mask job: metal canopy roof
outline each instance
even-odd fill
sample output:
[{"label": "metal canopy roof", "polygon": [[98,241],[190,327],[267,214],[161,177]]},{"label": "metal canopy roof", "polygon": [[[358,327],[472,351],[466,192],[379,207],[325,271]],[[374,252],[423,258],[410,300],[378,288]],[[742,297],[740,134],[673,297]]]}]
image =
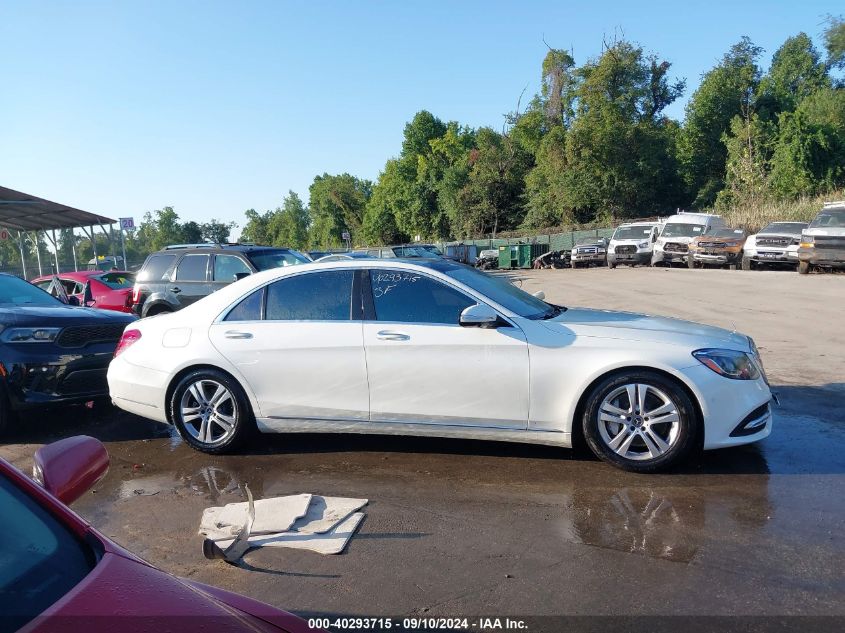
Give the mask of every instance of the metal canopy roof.
[{"label": "metal canopy roof", "polygon": [[26,231],[43,230],[91,226],[98,224],[111,224],[117,221],[107,217],[77,209],[0,186],[0,227]]}]

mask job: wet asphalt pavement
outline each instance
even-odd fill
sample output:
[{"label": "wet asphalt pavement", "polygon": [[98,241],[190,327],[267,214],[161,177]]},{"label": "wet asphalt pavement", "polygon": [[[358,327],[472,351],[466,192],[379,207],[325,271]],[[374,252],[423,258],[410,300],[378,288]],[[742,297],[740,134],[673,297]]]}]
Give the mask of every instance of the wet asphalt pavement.
[{"label": "wet asphalt pavement", "polygon": [[[836,317],[845,307],[844,278],[810,281],[825,289],[825,305],[802,320],[820,319],[804,330],[789,328],[790,310],[753,334],[763,348],[772,383],[781,400],[772,437],[756,445],[704,454],[678,473],[645,476],[621,472],[577,451],[535,446],[419,438],[344,436],[260,436],[243,455],[211,457],[192,451],[167,427],[112,409],[90,411],[81,407],[25,418],[0,449],[0,455],[28,471],[36,446],[72,434],[86,433],[105,441],[112,459],[110,473],[73,508],[111,538],[169,572],[245,594],[307,617],[327,615],[392,616],[709,615],[845,615],[845,414],[843,410],[841,323]],[[343,555],[331,556],[286,549],[253,550],[238,567],[203,559],[197,529],[203,508],[243,500],[242,484],[248,484],[256,498],[303,492],[370,499],[365,520]],[[673,314],[677,311],[624,304],[624,288],[636,288],[647,273],[651,284],[659,270],[625,271],[611,279],[605,271],[543,271],[527,274],[526,289],[544,288],[549,300],[589,305]],[[671,271],[666,283],[687,283],[674,273],[713,275],[714,293],[730,304],[770,283],[773,296],[795,281],[777,274],[706,271]],[[686,302],[680,316],[723,325],[704,301]],[[801,348],[821,365],[817,374],[799,373],[786,354]],[[621,299],[607,299],[584,274],[619,282]],[[738,306],[737,327],[744,332],[751,317]],[[823,347],[831,362],[821,361],[813,346]]]}]

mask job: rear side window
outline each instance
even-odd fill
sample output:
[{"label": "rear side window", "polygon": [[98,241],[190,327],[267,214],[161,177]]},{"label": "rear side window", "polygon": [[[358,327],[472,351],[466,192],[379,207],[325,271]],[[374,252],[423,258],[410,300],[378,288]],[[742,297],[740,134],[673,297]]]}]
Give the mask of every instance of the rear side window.
[{"label": "rear side window", "polygon": [[160,255],[151,255],[147,260],[142,271],[138,275],[137,280],[143,282],[150,282],[161,281],[173,265],[177,256],[173,254],[162,254]]},{"label": "rear side window", "polygon": [[314,320],[345,321],[351,318],[352,289],[354,272],[350,270],[300,274],[275,282],[267,287],[266,304],[266,320]]},{"label": "rear side window", "polygon": [[227,321],[256,321],[262,319],[262,308],[264,288],[254,292],[239,302],[228,314],[224,320]]},{"label": "rear side window", "polygon": [[415,272],[395,270],[380,270],[372,269],[370,273],[371,285],[377,321],[430,324],[443,324],[458,325],[463,310],[476,302],[457,290],[437,281]]},{"label": "rear side window", "polygon": [[189,254],[184,256],[178,265],[176,273],[176,281],[207,281],[207,271],[209,259],[209,255],[202,254],[194,255]]},{"label": "rear side window", "polygon": [[235,281],[236,274],[242,273],[251,274],[252,272],[246,263],[239,257],[232,255],[225,255],[219,254],[215,256],[214,271],[214,281],[227,283]]}]

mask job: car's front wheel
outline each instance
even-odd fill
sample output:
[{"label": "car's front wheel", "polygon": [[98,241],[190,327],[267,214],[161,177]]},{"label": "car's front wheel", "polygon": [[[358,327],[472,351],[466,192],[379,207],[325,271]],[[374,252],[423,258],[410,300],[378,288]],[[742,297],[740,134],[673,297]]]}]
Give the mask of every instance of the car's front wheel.
[{"label": "car's front wheel", "polygon": [[181,379],[172,393],[170,404],[171,418],[182,438],[195,449],[212,454],[230,453],[244,442],[255,425],[247,398],[239,384],[225,373],[212,369],[201,369],[190,373]]},{"label": "car's front wheel", "polygon": [[596,385],[589,395],[584,410],[582,425],[585,440],[594,454],[601,459],[623,469],[636,472],[654,472],[670,468],[686,458],[696,445],[700,423],[693,405],[685,391],[672,380],[656,372],[644,371],[632,371],[612,375]]}]

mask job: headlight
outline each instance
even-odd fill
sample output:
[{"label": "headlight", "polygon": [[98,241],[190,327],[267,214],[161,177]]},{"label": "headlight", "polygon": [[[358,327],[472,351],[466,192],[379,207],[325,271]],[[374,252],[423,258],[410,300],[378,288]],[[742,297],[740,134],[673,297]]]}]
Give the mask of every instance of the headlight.
[{"label": "headlight", "polygon": [[0,338],[3,342],[14,343],[54,342],[62,328],[46,327],[39,328],[11,328],[4,330]]},{"label": "headlight", "polygon": [[605,251],[605,249],[603,248],[598,248],[597,251],[597,253],[604,253]]},{"label": "headlight", "polygon": [[799,245],[801,242],[801,238],[797,237],[796,237],[791,241],[792,245]]},{"label": "headlight", "polygon": [[801,247],[810,248],[814,247],[814,236],[810,235],[802,235],[801,239],[799,243]]},{"label": "headlight", "polygon": [[643,249],[648,247],[649,243],[648,241],[643,241],[639,243],[638,242],[637,246],[639,249]]},{"label": "headlight", "polygon": [[727,378],[742,380],[757,380],[761,375],[761,371],[754,359],[746,353],[733,350],[717,349],[702,349],[694,351],[692,355],[703,364],[713,371]]}]

